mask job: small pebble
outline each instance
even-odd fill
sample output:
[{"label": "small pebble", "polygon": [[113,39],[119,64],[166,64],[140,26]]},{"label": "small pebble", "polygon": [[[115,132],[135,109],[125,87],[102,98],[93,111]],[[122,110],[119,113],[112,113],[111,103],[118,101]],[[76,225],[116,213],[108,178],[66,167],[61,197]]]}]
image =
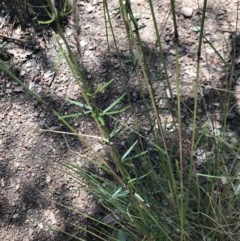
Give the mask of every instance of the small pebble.
[{"label": "small pebble", "polygon": [[39,223],[38,226],[40,229],[43,229],[43,224],[41,223]]},{"label": "small pebble", "polygon": [[169,50],[169,52],[170,54],[175,56],[176,55],[176,51],[173,49]]},{"label": "small pebble", "polygon": [[20,185],[18,183],[15,187],[16,190],[18,191],[20,187]]},{"label": "small pebble", "polygon": [[34,231],[34,229],[30,228],[28,232],[29,236],[31,237],[33,235]]},{"label": "small pebble", "polygon": [[46,178],[46,182],[48,185],[51,181],[51,178],[52,177],[48,176]]},{"label": "small pebble", "polygon": [[192,8],[184,7],[182,8],[181,8],[180,12],[183,16],[188,18],[192,17],[193,9]]},{"label": "small pebble", "polygon": [[14,219],[17,219],[19,215],[20,214],[15,214],[11,217]]}]

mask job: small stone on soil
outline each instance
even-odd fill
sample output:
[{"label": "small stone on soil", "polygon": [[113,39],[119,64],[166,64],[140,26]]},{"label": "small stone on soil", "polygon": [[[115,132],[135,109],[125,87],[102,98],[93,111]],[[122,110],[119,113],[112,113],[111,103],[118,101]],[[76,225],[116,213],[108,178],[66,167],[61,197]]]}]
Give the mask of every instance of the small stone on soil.
[{"label": "small stone on soil", "polygon": [[176,55],[176,51],[173,49],[172,48],[169,52],[170,54],[175,55]]},{"label": "small stone on soil", "polygon": [[193,9],[192,8],[184,7],[182,8],[181,8],[180,12],[183,16],[188,18],[192,17]]}]

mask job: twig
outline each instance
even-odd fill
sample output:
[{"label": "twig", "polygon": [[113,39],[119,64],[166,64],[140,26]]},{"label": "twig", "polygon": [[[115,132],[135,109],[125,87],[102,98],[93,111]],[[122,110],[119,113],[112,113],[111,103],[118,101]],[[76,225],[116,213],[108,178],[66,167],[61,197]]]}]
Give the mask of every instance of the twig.
[{"label": "twig", "polygon": [[227,29],[219,27],[218,29],[223,32],[233,33],[235,32],[230,29]]},{"label": "twig", "polygon": [[11,222],[16,211],[18,207],[18,205],[16,205],[12,212],[10,216],[6,227],[6,231],[7,231]]},{"label": "twig", "polygon": [[[78,135],[74,133],[69,132],[59,131],[54,130],[48,127],[48,129],[43,129],[40,131],[45,132],[49,132],[61,134],[72,135],[76,135],[74,136]],[[79,135],[84,137],[88,137],[100,140],[103,140],[103,138],[101,137],[90,135],[79,133],[77,134]]]},{"label": "twig", "polygon": [[31,42],[28,40],[16,38],[9,36],[1,34],[0,33],[0,37],[5,38],[12,40],[21,42],[26,43]]}]

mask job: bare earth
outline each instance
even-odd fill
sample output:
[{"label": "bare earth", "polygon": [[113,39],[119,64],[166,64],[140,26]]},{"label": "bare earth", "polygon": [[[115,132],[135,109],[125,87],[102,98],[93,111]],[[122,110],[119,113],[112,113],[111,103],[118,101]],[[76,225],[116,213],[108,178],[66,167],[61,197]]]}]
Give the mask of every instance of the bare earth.
[{"label": "bare earth", "polygon": [[[71,207],[79,212],[98,217],[98,203],[81,180],[69,175],[70,171],[60,163],[70,163],[84,165],[92,154],[73,136],[60,133],[68,130],[52,115],[48,108],[40,104],[2,72],[0,72],[0,240],[9,241],[47,241],[75,240],[74,237],[66,236],[62,231],[90,240],[81,230],[76,228],[73,224],[83,227],[87,227],[87,222],[81,214],[67,209],[63,205]],[[29,25],[25,30],[10,18],[8,12],[3,10],[0,16],[0,56],[3,61],[8,62],[15,66],[16,73],[28,86],[62,114],[70,114],[75,110],[65,99],[81,100],[81,95],[78,87],[71,75],[52,34],[52,30],[46,26],[42,28]],[[81,28],[79,39],[82,50],[82,60],[89,83],[94,88],[104,82],[114,79],[112,91],[98,101],[99,106],[103,108],[114,99],[123,90],[119,84],[121,77],[116,53],[113,46],[113,40],[109,31],[110,53],[107,45],[102,0],[92,0],[89,2],[77,1]],[[176,2],[178,15],[180,50],[180,64],[182,83],[182,94],[183,100],[191,109],[194,86],[198,42],[198,34],[196,29],[200,24],[200,12],[203,5],[202,1],[180,0]],[[237,50],[233,55],[230,37],[238,37],[236,25],[238,1],[228,0],[210,0],[208,6],[205,27],[206,36],[220,53],[226,61],[239,61]],[[202,99],[210,106],[216,108],[216,124],[221,116],[223,95],[215,89],[224,87],[228,81],[228,74],[223,71],[223,65],[208,43],[204,41],[201,66]],[[146,25],[140,32],[146,48],[149,52],[149,59],[152,64],[151,70],[156,79],[154,86],[157,95],[169,98],[168,92],[163,88],[162,81],[156,81],[162,78],[161,66],[154,62],[154,55],[155,37],[148,2],[143,0],[132,0],[132,7],[139,24]],[[173,91],[175,85],[175,54],[173,38],[173,25],[171,20],[169,0],[157,1],[153,3],[156,10],[156,18],[160,28],[164,52],[168,63],[168,74],[173,78],[172,85]],[[124,30],[124,25],[119,13],[117,0],[108,1],[111,16],[113,16],[113,25],[125,68],[130,70],[127,40]],[[229,130],[233,135],[233,143],[238,137],[240,127],[238,109],[240,105],[240,95],[236,94],[232,96],[233,104],[232,112],[228,122]],[[87,118],[70,120],[70,122],[82,134],[94,136],[98,135],[91,120]],[[74,38],[73,19],[69,16],[67,22],[63,28],[71,47],[75,49],[76,43]],[[134,77],[131,81],[131,93],[138,109],[137,81]],[[128,125],[133,125],[140,118],[129,112],[123,117]],[[101,152],[103,148],[102,144],[95,138],[87,137],[95,150]],[[186,17],[186,13],[182,12],[182,7],[190,7],[190,16]],[[169,120],[167,113],[163,113],[163,118]],[[236,85],[234,90],[240,93],[240,88]]]}]

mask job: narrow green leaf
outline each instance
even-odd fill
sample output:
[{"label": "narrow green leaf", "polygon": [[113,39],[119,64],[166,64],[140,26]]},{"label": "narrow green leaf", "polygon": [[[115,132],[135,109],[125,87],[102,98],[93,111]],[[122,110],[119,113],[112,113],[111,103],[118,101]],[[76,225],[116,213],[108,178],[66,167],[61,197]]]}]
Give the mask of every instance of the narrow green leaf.
[{"label": "narrow green leaf", "polygon": [[69,103],[80,107],[83,108],[85,108],[89,110],[92,110],[92,107],[86,105],[80,102],[71,100],[72,99],[66,99]]},{"label": "narrow green leaf", "polygon": [[113,130],[110,134],[109,136],[111,140],[113,138],[122,130],[122,126],[117,126],[117,127],[113,129]]},{"label": "narrow green leaf", "polygon": [[98,119],[102,126],[106,125],[105,124],[104,119],[100,116],[98,116]]},{"label": "narrow green leaf", "polygon": [[122,163],[124,163],[125,159],[130,153],[136,145],[138,143],[138,139],[137,141],[135,141],[132,145],[125,153],[122,157],[121,160]]},{"label": "narrow green leaf", "polygon": [[130,108],[130,106],[126,106],[128,107],[122,108],[122,109],[110,112],[107,112],[108,115],[112,115],[124,112],[125,111]]},{"label": "narrow green leaf", "polygon": [[59,119],[65,119],[69,118],[80,117],[88,114],[92,112],[89,110],[90,111],[85,111],[81,113],[77,113],[66,115],[60,117]]},{"label": "narrow green leaf", "polygon": [[144,202],[144,199],[138,194],[136,193],[134,194],[136,198],[142,202]]},{"label": "narrow green leaf", "polygon": [[144,154],[148,153],[148,151],[142,151],[142,152],[137,154],[133,156],[131,156],[127,158],[124,159],[124,162],[131,159],[138,158],[141,156],[146,155]]},{"label": "narrow green leaf", "polygon": [[126,93],[123,94],[123,95],[116,100],[107,108],[102,112],[105,114],[107,114],[107,112],[116,106],[126,95]]},{"label": "narrow green leaf", "polygon": [[100,93],[102,91],[110,85],[114,80],[112,78],[110,81],[102,85],[97,88],[94,94]]},{"label": "narrow green leaf", "polygon": [[151,206],[147,203],[145,201],[138,193],[136,193],[134,194],[137,199],[143,203],[146,203],[144,204],[149,207]]},{"label": "narrow green leaf", "polygon": [[129,191],[127,190],[123,190],[123,188],[121,187],[116,190],[118,191],[114,191],[116,192],[111,196],[111,199],[115,199],[119,197],[123,197],[129,194]]},{"label": "narrow green leaf", "polygon": [[134,182],[138,180],[138,178],[134,178],[130,180],[129,179],[128,184],[129,184]]}]

